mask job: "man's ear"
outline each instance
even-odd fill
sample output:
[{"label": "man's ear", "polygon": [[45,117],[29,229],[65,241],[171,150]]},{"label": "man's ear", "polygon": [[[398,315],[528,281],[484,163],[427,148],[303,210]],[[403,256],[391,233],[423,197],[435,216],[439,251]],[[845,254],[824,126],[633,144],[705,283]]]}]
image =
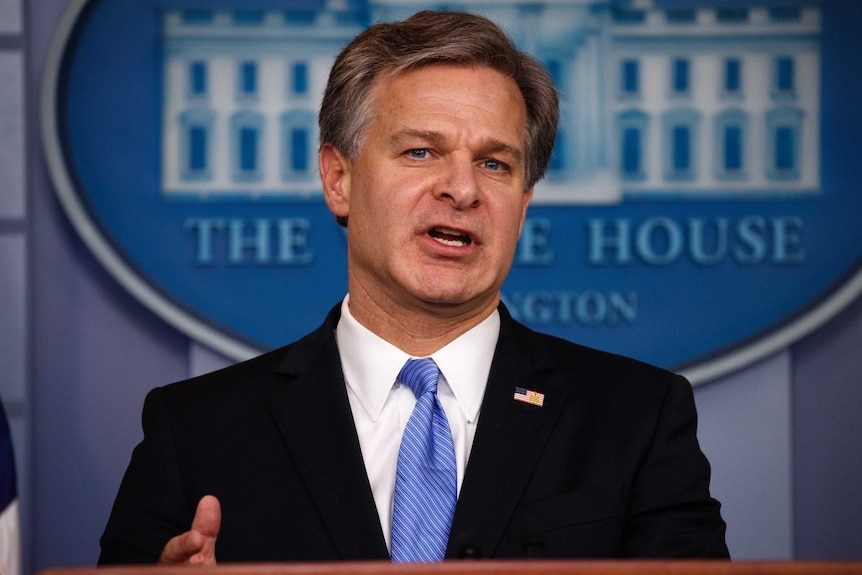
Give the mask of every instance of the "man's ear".
[{"label": "man's ear", "polygon": [[524,192],[522,211],[519,230],[519,237],[520,237],[527,214],[527,210],[532,199],[534,190],[534,186],[532,186]]},{"label": "man's ear", "polygon": [[351,164],[343,154],[330,144],[326,144],[321,147],[319,154],[319,167],[325,200],[330,211],[338,218],[347,218],[349,210]]}]

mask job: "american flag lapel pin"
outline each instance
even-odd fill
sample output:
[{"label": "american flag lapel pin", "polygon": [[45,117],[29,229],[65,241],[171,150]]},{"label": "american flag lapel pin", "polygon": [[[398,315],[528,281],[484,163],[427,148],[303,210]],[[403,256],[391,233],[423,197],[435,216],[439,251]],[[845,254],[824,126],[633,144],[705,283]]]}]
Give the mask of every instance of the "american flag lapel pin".
[{"label": "american flag lapel pin", "polygon": [[515,387],[514,399],[518,401],[541,407],[543,406],[545,394],[519,387]]}]

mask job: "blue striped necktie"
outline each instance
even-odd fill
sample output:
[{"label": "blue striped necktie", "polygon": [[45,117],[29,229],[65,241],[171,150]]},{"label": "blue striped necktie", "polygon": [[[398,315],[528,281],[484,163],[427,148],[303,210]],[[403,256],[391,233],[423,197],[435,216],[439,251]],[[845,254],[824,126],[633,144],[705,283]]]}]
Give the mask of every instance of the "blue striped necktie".
[{"label": "blue striped necktie", "polygon": [[408,360],[398,376],[398,381],[408,386],[418,399],[405,429],[398,455],[392,525],[392,562],[436,562],[444,559],[457,497],[457,486],[454,447],[450,427],[437,395],[437,387],[440,371],[433,359]]}]

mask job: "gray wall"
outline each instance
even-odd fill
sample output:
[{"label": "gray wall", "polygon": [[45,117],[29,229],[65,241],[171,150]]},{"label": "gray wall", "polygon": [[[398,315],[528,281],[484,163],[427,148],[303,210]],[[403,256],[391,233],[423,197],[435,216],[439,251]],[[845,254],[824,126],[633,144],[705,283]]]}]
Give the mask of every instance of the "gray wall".
[{"label": "gray wall", "polygon": [[[139,418],[144,394],[152,387],[221,365],[225,361],[167,326],[122,289],[95,260],[72,229],[53,194],[41,153],[38,125],[38,101],[41,75],[51,35],[68,0],[0,0],[0,229],[0,391],[9,409],[16,443],[22,495],[26,569],[32,571],[54,566],[93,564],[98,556],[98,540],[130,452],[141,436]],[[862,511],[862,458],[857,455],[862,428],[862,301],[857,300],[834,320],[791,347],[735,374],[696,388],[702,445],[713,464],[713,491],[724,504],[732,553],[739,558],[862,558],[862,531],[857,524]]]}]

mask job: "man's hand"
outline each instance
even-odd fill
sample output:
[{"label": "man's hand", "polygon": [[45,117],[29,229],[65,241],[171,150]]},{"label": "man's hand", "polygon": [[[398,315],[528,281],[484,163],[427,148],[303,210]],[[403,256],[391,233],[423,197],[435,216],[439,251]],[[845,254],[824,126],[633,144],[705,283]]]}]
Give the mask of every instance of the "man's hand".
[{"label": "man's hand", "polygon": [[158,562],[163,565],[184,564],[209,566],[216,564],[215,551],[216,539],[220,528],[221,516],[220,504],[217,498],[211,495],[205,495],[198,503],[192,525],[190,530],[169,540],[162,552]]}]

